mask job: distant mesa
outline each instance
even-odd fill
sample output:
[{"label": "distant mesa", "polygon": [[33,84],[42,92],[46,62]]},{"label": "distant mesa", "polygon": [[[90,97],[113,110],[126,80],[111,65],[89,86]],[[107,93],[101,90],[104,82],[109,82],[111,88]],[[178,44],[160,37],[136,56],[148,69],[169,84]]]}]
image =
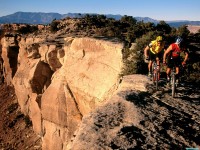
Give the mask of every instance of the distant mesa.
[{"label": "distant mesa", "polygon": [[188,27],[187,27],[190,32],[192,33],[196,33],[200,30],[200,26],[198,25],[199,26],[195,25],[188,25]]}]

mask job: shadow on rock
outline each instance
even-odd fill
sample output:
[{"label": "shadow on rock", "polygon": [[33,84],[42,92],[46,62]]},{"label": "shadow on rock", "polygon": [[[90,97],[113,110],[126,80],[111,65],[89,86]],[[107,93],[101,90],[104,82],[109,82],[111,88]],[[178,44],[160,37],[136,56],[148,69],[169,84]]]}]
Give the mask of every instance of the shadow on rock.
[{"label": "shadow on rock", "polygon": [[133,92],[126,95],[125,99],[128,101],[133,102],[136,106],[140,107],[144,107],[150,103],[152,103],[152,99],[150,97],[151,94],[147,93],[149,92],[141,92],[137,93],[133,91]]},{"label": "shadow on rock", "polygon": [[111,148],[114,149],[142,149],[142,145],[144,145],[146,140],[146,137],[143,135],[142,130],[137,127],[133,126],[127,126],[125,127],[124,127],[119,131],[117,136],[113,140],[111,143]]}]

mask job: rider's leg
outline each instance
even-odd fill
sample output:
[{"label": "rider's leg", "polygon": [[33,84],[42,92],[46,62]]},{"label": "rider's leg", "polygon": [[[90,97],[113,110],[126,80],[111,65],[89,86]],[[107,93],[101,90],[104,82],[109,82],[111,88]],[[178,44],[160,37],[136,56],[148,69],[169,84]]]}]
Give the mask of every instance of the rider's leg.
[{"label": "rider's leg", "polygon": [[180,69],[181,68],[179,68],[181,64],[181,60],[179,59],[180,58],[176,59],[174,63],[175,63],[176,69],[176,82],[178,85],[179,81]]},{"label": "rider's leg", "polygon": [[171,68],[167,67],[166,71],[167,79],[167,86],[171,85],[170,84],[170,78]]},{"label": "rider's leg", "polygon": [[179,67],[176,67],[176,75],[180,74],[179,73]]},{"label": "rider's leg", "polygon": [[180,82],[179,81],[179,69],[180,71],[179,67],[176,67],[176,83]]},{"label": "rider's leg", "polygon": [[149,73],[148,71],[148,76],[150,76],[151,78],[152,72],[152,65],[154,57],[154,55],[150,50],[149,53],[149,60],[148,69]]},{"label": "rider's leg", "polygon": [[167,77],[168,82],[170,79],[171,68],[168,67],[166,71]]},{"label": "rider's leg", "polygon": [[167,65],[166,73],[167,77],[167,81],[170,81],[171,68],[173,67],[173,63],[172,58],[171,60],[169,56],[167,62],[168,62]]},{"label": "rider's leg", "polygon": [[148,66],[148,68],[149,74],[147,75],[151,75],[152,61],[153,60],[150,60]]}]

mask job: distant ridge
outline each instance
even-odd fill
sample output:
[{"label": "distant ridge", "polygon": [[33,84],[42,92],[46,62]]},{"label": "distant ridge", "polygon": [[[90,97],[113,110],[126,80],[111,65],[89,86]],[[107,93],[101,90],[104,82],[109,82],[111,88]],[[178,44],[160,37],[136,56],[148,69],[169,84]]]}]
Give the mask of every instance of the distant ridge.
[{"label": "distant ridge", "polygon": [[[88,13],[83,14],[79,13],[69,13],[65,14],[53,13],[33,12],[18,12],[5,16],[0,17],[0,24],[11,23],[18,23],[37,24],[48,24],[52,22],[52,20],[57,19],[57,20],[62,19],[67,17],[74,18],[80,18],[87,14]],[[200,25],[200,21],[194,21],[180,20],[176,21],[164,21],[172,27],[178,27],[184,25]],[[134,17],[137,21],[150,22],[154,23],[155,24],[159,23],[159,20],[157,20],[147,17]],[[122,15],[117,15],[107,14],[103,14],[108,18],[113,18],[117,20],[121,19]]]},{"label": "distant ridge", "polygon": [[137,21],[150,22],[155,23],[155,24],[159,23],[159,21],[148,17],[134,17]]},{"label": "distant ridge", "polygon": [[0,21],[1,25],[3,23],[19,23],[36,24],[47,24],[51,22],[52,20],[56,18],[57,19],[61,19],[62,17],[62,15],[58,13],[50,13],[34,12],[16,12],[16,13],[9,15],[1,17],[0,16]]}]

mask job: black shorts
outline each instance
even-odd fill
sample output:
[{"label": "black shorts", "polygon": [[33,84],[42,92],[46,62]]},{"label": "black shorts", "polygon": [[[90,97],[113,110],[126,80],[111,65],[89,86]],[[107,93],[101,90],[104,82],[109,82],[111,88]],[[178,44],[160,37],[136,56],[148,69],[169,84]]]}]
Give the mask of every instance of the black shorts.
[{"label": "black shorts", "polygon": [[181,63],[181,61],[180,57],[176,58],[172,58],[170,56],[167,60],[167,67],[169,68],[173,68],[173,66],[178,67],[180,67]]},{"label": "black shorts", "polygon": [[157,56],[161,62],[162,59],[163,57],[163,51],[160,52],[156,54],[153,54],[150,50],[149,53],[149,60],[153,61],[154,59],[155,61]]}]

